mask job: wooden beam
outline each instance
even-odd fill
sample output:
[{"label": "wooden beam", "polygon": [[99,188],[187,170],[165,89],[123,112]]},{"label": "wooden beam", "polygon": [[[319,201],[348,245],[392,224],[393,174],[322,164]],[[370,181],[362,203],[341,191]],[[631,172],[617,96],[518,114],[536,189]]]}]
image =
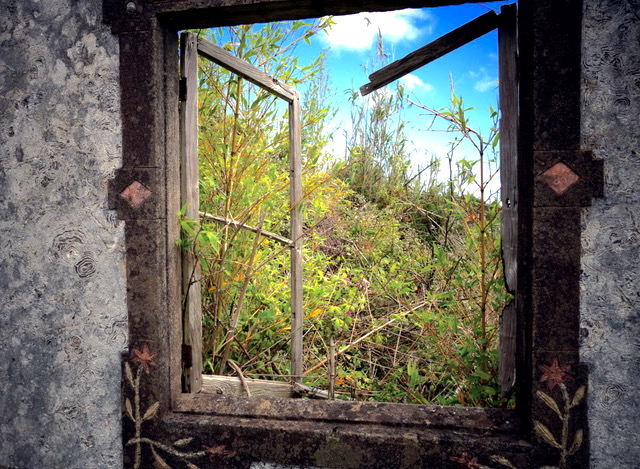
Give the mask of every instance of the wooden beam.
[{"label": "wooden beam", "polygon": [[[180,106],[181,175],[181,204],[186,207],[185,216],[192,219],[198,218],[199,202],[198,145],[198,110],[197,95],[198,79],[196,42],[197,36],[191,33],[182,34],[181,72],[186,88],[186,95]],[[202,361],[202,312],[201,301],[200,266],[192,252],[183,249],[182,260],[183,298],[183,342],[186,352],[189,356],[185,358],[184,380],[189,392],[199,393],[201,387]]]},{"label": "wooden beam", "polygon": [[[145,6],[146,11],[160,16],[163,21],[170,24],[178,30],[249,24],[276,21],[315,18],[332,15],[346,15],[364,12],[389,11],[410,8],[427,8],[468,3],[486,3],[485,0],[313,0],[243,0],[242,2],[229,0],[182,0],[178,1],[148,2]],[[105,9],[108,18],[112,16],[110,9]]]},{"label": "wooden beam", "polygon": [[[236,228],[240,228],[257,233],[259,229],[256,227],[242,223],[232,219],[203,212],[199,212],[201,218],[225,224]],[[293,241],[289,239],[265,230],[260,230],[260,234],[260,235],[277,241],[288,247],[293,247]]]},{"label": "wooden beam", "polygon": [[302,221],[302,203],[303,193],[301,177],[302,173],[301,118],[301,107],[299,94],[296,89],[294,98],[289,106],[289,126],[290,140],[289,144],[290,160],[290,208],[291,230],[290,236],[294,244],[291,250],[291,310],[292,314],[291,335],[291,370],[292,380],[297,383],[301,383],[303,372],[303,287],[302,236],[303,232]]},{"label": "wooden beam", "polygon": [[[519,119],[518,102],[516,5],[504,5],[501,10],[498,32],[499,41],[499,105],[501,113],[500,120],[500,165],[502,210],[501,215],[501,233],[503,266],[506,288],[510,293],[515,294],[517,289],[518,191],[518,123]],[[515,299],[504,308],[500,321],[500,336],[499,377],[503,396],[509,395],[515,384],[517,319]]]},{"label": "wooden beam", "polygon": [[[202,393],[211,394],[216,394],[230,396],[248,396],[239,377],[213,375],[202,375],[203,384],[202,389]],[[262,397],[278,397],[289,398],[294,397],[292,384],[274,381],[253,379],[245,377],[244,380],[250,392],[251,396]]]},{"label": "wooden beam", "polygon": [[296,94],[296,90],[272,77],[263,71],[255,67],[247,62],[236,57],[222,48],[203,38],[198,38],[198,51],[201,55],[271,93],[272,93],[291,104]]},{"label": "wooden beam", "polygon": [[493,11],[489,12],[454,30],[398,60],[369,75],[370,82],[364,85],[360,89],[362,97],[406,75],[448,53],[480,37],[498,27],[499,23],[499,16]]},{"label": "wooden beam", "polygon": [[250,396],[280,398],[305,397],[313,399],[329,399],[328,393],[324,390],[297,383],[287,383],[269,380],[251,379],[244,376],[243,380],[238,377],[232,376],[210,375],[202,375],[203,384],[201,393],[231,396],[242,396],[247,397],[247,390]]}]

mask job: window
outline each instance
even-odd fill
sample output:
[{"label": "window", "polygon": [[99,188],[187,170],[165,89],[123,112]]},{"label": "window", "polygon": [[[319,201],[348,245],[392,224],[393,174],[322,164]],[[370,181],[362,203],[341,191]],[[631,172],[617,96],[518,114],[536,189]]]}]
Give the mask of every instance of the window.
[{"label": "window", "polygon": [[[424,0],[370,0],[365,7],[361,2],[230,1],[221,6],[204,6],[200,0],[120,2],[105,0],[105,17],[120,40],[123,147],[123,166],[110,184],[109,202],[126,224],[130,356],[123,357],[123,443],[126,467],[147,467],[160,458],[172,467],[248,467],[259,460],[304,466],[345,467],[430,467],[480,464],[498,466],[505,460],[515,467],[566,466],[589,467],[584,386],[589,376],[578,355],[578,341],[581,209],[602,192],[602,165],[580,148],[580,60],[581,2],[520,1],[518,14],[519,78],[517,241],[518,260],[516,380],[516,410],[448,408],[367,403],[248,399],[182,393],[182,319],[175,313],[181,309],[180,249],[169,241],[179,237],[175,215],[180,209],[178,106],[178,31],[187,28],[238,24],[420,6],[437,6],[447,2]],[[559,419],[555,407],[566,410],[562,390],[570,396],[571,408]],[[123,197],[133,190],[138,195],[134,200]],[[570,182],[568,187],[559,187],[558,181]],[[563,431],[563,422],[568,422],[568,433]],[[562,178],[569,170],[575,176]]]},{"label": "window", "polygon": [[[246,87],[240,80],[247,79],[292,104],[295,93],[285,85],[205,39],[186,32],[182,37],[182,93],[181,120],[183,204],[186,209],[186,218],[202,220],[193,227],[201,231],[192,235],[191,254],[186,254],[183,260],[184,328],[185,349],[190,356],[185,367],[185,388],[194,391],[252,394],[249,388],[270,389],[278,396],[309,393],[327,398],[327,391],[313,391],[307,386],[302,386],[303,358],[302,321],[301,223],[299,206],[302,202],[300,139],[301,125],[299,117],[290,118],[291,173],[293,183],[290,203],[293,236],[285,239],[262,228],[265,220],[258,217],[259,208],[273,196],[260,193],[257,198],[251,198],[256,186],[267,184],[267,179],[257,177],[279,162],[270,160],[268,147],[253,147],[252,152],[248,151],[247,134],[258,134],[257,128],[240,132],[235,129],[250,125],[240,117],[249,112],[248,103],[264,102],[264,97],[256,93],[247,94]],[[253,263],[261,237],[275,239],[289,246],[291,254],[292,353],[291,378],[277,374],[285,382],[273,387],[273,381],[245,378],[240,369],[245,362],[232,363],[228,360],[233,340],[237,342],[249,363],[255,362],[264,349],[252,350],[248,340],[241,342],[238,336],[239,320],[247,322],[246,315],[261,317],[267,307],[259,304],[252,314],[240,309],[252,299],[247,289],[250,282],[255,291]],[[363,96],[499,27],[502,62],[500,68],[502,122],[503,136],[501,146],[503,158],[511,172],[503,171],[503,184],[515,175],[517,123],[517,86],[515,74],[516,45],[515,40],[515,6],[504,7],[501,16],[491,11],[399,60],[370,75],[372,82],[361,88]],[[502,336],[504,395],[508,394],[515,378],[513,342],[516,336],[514,332]],[[503,192],[504,224],[517,222],[514,186]],[[216,71],[201,64],[202,76],[198,87],[197,55],[219,64],[243,78],[224,75],[224,83]],[[197,199],[200,187],[216,194],[215,198],[225,200],[204,209]],[[244,173],[245,161],[261,160],[261,164],[251,166],[253,182],[239,194],[244,179],[234,175]],[[219,121],[227,122],[227,112],[230,116],[228,124],[222,124],[215,141],[198,146],[198,132],[206,141],[210,128],[219,128]],[[516,331],[512,304],[503,316],[503,331]],[[392,320],[357,335],[356,343],[379,331],[386,334]],[[245,240],[245,255],[235,258],[232,254],[242,243],[239,230],[258,232]],[[264,291],[273,290],[278,278],[286,276],[288,272],[282,270],[274,272],[271,285],[259,285]],[[201,110],[200,133],[196,126],[198,107],[196,97],[199,91],[205,103]],[[507,254],[506,261],[511,273],[511,281],[515,276],[515,256]],[[327,352],[327,358],[315,364],[311,371],[326,362],[333,362],[334,353]],[[506,253],[516,253],[514,240],[504,243]],[[228,361],[239,378],[224,376]],[[200,166],[208,169],[199,177],[197,147],[202,151]],[[433,381],[443,372],[437,364],[430,373]],[[423,323],[421,332],[426,326],[429,334],[435,334],[436,326]],[[396,365],[386,368],[386,377],[405,364]],[[428,380],[417,373],[419,365],[415,365],[415,382]],[[208,273],[205,277],[201,277],[199,257]],[[291,107],[290,116],[300,115],[299,106]],[[276,336],[290,326],[286,326],[270,332]],[[203,347],[202,318],[207,324]],[[435,389],[447,388],[438,381],[431,386]],[[484,317],[488,314],[483,309],[482,340],[485,335]],[[410,340],[409,352],[421,338]],[[217,246],[210,255],[203,246]],[[288,380],[298,383],[286,392]],[[246,38],[243,34],[241,39],[235,39],[236,43],[243,44]],[[205,367],[202,363],[202,355],[209,357]],[[328,389],[333,389],[334,379],[329,379]],[[458,381],[460,400],[465,401]],[[253,225],[247,223],[253,210]],[[256,120],[268,128],[264,118]],[[201,305],[205,305],[208,314],[203,315]],[[401,328],[397,338],[398,344],[403,333]],[[335,370],[332,366],[329,374],[335,377]],[[220,91],[221,83],[230,88]],[[214,154],[227,153],[221,159]],[[221,216],[203,212],[225,213]],[[380,361],[371,367],[384,366]],[[396,349],[390,353],[404,355]],[[324,338],[328,349],[330,340]],[[431,358],[424,363],[430,367]],[[225,170],[211,169],[210,165]],[[235,199],[243,200],[240,206]],[[369,283],[364,277],[359,281]],[[323,311],[323,304],[316,311]],[[484,360],[481,372],[485,372]]]},{"label": "window", "polygon": [[[229,329],[226,335],[220,369],[224,372],[235,327],[251,274],[251,269],[261,236],[275,240],[289,249],[290,265],[291,352],[291,373],[293,382],[301,382],[302,372],[302,222],[300,203],[302,196],[301,173],[301,147],[300,102],[299,93],[294,89],[278,81],[246,62],[240,60],[216,45],[191,33],[183,33],[181,65],[184,92],[182,97],[181,118],[182,165],[182,204],[186,209],[186,218],[232,226],[236,229],[231,238],[236,238],[237,230],[246,230],[255,232],[252,251],[245,269],[239,274],[244,276],[240,299],[231,316]],[[198,131],[197,125],[198,115],[197,96],[198,92],[197,55],[201,55],[274,95],[288,103],[289,111],[289,144],[288,148],[289,170],[289,210],[290,226],[288,239],[263,229],[267,210],[262,210],[257,227],[253,227],[225,216],[199,212]],[[188,387],[193,393],[202,390],[202,339],[201,276],[199,262],[186,251],[183,262],[184,326],[184,339],[190,358],[190,367],[186,368]],[[251,200],[246,205],[259,207],[259,201],[264,201],[269,195],[260,194],[257,201]],[[226,97],[239,103],[240,97],[236,95]],[[231,196],[227,193],[224,200],[227,207]],[[230,156],[234,155],[236,149],[230,148]],[[217,270],[225,269],[222,263]],[[216,386],[215,380],[209,387]]]}]

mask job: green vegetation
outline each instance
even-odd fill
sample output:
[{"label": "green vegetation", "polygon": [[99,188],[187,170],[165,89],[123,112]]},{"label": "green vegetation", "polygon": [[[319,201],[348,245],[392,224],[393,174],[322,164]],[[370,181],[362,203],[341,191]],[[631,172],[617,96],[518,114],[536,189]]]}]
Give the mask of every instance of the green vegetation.
[{"label": "green vegetation", "polygon": [[[454,141],[447,157],[417,171],[413,167],[402,118],[403,108],[410,104],[401,87],[394,92],[380,91],[365,99],[352,92],[352,126],[347,131],[346,155],[328,155],[330,109],[322,57],[310,64],[299,64],[295,54],[296,45],[323,31],[329,21],[297,22],[205,32],[209,39],[282,81],[306,90],[303,101],[304,209],[304,364],[306,384],[329,388],[329,343],[335,342],[336,397],[395,402],[490,406],[505,405],[497,384],[497,340],[499,315],[508,299],[504,289],[500,258],[499,199],[489,193],[488,184],[496,174],[497,130],[485,139],[470,127],[462,99],[452,93],[451,108],[439,111],[416,103],[436,119],[447,121]],[[227,365],[230,359],[249,377],[287,380],[290,373],[289,249],[274,239],[204,217],[199,220],[182,219],[184,249],[194,250],[202,266],[204,372],[217,374],[236,373]],[[286,110],[271,95],[204,59],[200,64],[200,211],[288,237],[288,124]],[[463,140],[475,147],[477,160],[455,160],[454,153]],[[448,164],[450,179],[443,182],[435,178],[437,165]]]}]

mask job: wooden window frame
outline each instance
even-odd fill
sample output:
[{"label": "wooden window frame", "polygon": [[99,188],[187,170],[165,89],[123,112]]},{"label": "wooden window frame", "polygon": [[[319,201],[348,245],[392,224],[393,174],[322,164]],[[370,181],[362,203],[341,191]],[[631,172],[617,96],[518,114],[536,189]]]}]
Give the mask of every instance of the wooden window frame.
[{"label": "wooden window frame", "polygon": [[[290,247],[290,300],[292,316],[291,321],[291,381],[301,384],[303,373],[302,349],[303,345],[302,272],[302,212],[300,202],[302,198],[302,159],[300,94],[296,89],[275,79],[248,63],[237,58],[222,48],[193,33],[181,33],[181,83],[180,112],[181,172],[181,202],[187,218],[192,219],[209,218],[228,225],[232,224],[256,232],[256,236],[267,235]],[[198,139],[198,57],[206,59],[245,79],[287,103],[289,120],[289,196],[290,229],[289,240],[272,233],[263,232],[261,228],[248,227],[232,220],[222,219],[210,214],[202,214],[199,210]],[[182,256],[183,294],[184,298],[183,319],[183,382],[185,391],[195,393],[203,392],[202,341],[202,313],[199,263],[186,250]],[[209,388],[215,387],[215,380],[209,379]]]},{"label": "wooden window frame", "polygon": [[[126,467],[140,467],[160,454],[177,468],[188,454],[201,467],[248,467],[253,460],[308,466],[357,467],[456,467],[476,461],[485,465],[501,456],[518,468],[565,464],[587,468],[589,459],[587,410],[584,395],[588,372],[579,359],[580,210],[602,193],[602,164],[580,147],[580,62],[581,2],[558,2],[554,0],[519,1],[519,139],[517,229],[517,291],[516,410],[505,410],[351,402],[315,402],[281,399],[251,399],[181,393],[181,372],[183,363],[180,309],[181,252],[172,242],[180,237],[175,215],[180,207],[180,159],[178,121],[178,30],[186,29],[374,11],[463,3],[455,0],[360,0],[349,2],[334,0],[222,0],[214,6],[204,0],[104,0],[104,17],[120,40],[123,165],[111,182],[109,192],[110,205],[125,221],[130,351],[123,359],[123,439]],[[550,443],[561,431],[556,400],[562,404],[562,391],[576,403],[559,409],[574,439],[575,451],[565,441]],[[567,167],[577,177],[567,191],[556,186]]]}]

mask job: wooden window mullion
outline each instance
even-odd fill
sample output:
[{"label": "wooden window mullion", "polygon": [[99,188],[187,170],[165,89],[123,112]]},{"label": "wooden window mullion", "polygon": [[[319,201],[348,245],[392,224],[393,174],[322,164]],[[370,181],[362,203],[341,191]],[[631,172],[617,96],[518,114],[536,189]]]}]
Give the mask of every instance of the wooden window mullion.
[{"label": "wooden window mullion", "polygon": [[[181,68],[182,84],[180,114],[181,156],[181,205],[186,209],[185,216],[190,219],[199,219],[198,148],[198,104],[197,100],[198,90],[197,35],[188,32],[181,36]],[[201,279],[200,267],[193,252],[183,250],[182,260],[183,296],[183,386],[190,392],[200,392],[202,385],[202,332]]]},{"label": "wooden window mullion", "polygon": [[290,203],[291,231],[290,236],[293,243],[291,254],[291,298],[292,320],[291,355],[291,373],[293,382],[301,383],[303,370],[303,312],[302,285],[303,275],[302,252],[302,217],[301,212],[302,190],[301,175],[302,171],[301,144],[301,114],[299,94],[297,91],[289,106],[290,144]]},{"label": "wooden window mullion", "polygon": [[[500,124],[500,163],[502,211],[501,216],[501,232],[503,265],[506,287],[509,293],[515,295],[517,287],[518,194],[517,190],[518,148],[518,99],[516,5],[502,6],[500,24],[498,30],[499,54],[499,94],[501,115]],[[500,338],[499,377],[503,395],[507,395],[512,390],[515,383],[516,328],[516,305],[515,298],[503,310],[500,323]]]}]

